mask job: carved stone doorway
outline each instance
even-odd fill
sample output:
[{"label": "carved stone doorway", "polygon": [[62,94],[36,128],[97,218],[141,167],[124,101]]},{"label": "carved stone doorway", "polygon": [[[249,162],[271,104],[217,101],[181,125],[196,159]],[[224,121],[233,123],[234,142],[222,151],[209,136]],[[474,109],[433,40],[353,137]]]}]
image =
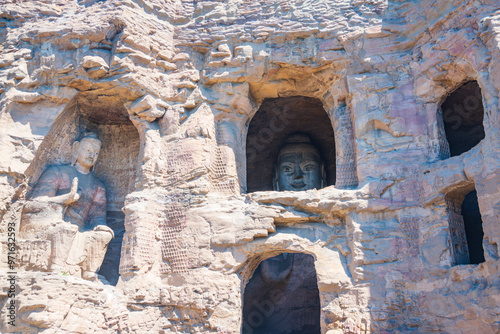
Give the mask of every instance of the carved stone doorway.
[{"label": "carved stone doorway", "polygon": [[483,243],[483,224],[476,190],[470,185],[463,189],[458,189],[446,195],[446,201],[449,214],[450,232],[452,247],[452,252],[454,256],[454,265],[471,264],[478,264],[485,261]]},{"label": "carved stone doorway", "polygon": [[321,333],[320,320],[320,303],[314,259],[312,255],[297,253],[283,253],[277,256],[262,261],[252,276],[245,289],[244,297],[242,333],[249,334],[317,334]]},{"label": "carved stone doorway", "polygon": [[464,223],[465,231],[469,252],[470,264],[478,264],[485,261],[483,245],[482,243],[484,234],[482,224],[483,224],[478,202],[477,192],[474,190],[467,194],[464,199],[461,206]]}]

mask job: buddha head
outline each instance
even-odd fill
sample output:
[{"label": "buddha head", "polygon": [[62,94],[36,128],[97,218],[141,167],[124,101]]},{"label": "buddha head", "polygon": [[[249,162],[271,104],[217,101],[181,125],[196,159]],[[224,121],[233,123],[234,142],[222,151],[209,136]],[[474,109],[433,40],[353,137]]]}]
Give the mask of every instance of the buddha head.
[{"label": "buddha head", "polygon": [[75,165],[77,169],[83,172],[89,172],[91,168],[95,165],[101,148],[101,142],[96,134],[92,132],[85,133],[80,141],[76,141],[73,143],[72,150],[73,165]]},{"label": "buddha head", "polygon": [[317,148],[311,144],[310,139],[307,135],[301,134],[293,134],[286,139],[286,144],[280,150],[275,168],[273,184],[275,190],[282,191],[297,191],[313,189],[319,189],[325,186],[326,180],[324,165]]}]

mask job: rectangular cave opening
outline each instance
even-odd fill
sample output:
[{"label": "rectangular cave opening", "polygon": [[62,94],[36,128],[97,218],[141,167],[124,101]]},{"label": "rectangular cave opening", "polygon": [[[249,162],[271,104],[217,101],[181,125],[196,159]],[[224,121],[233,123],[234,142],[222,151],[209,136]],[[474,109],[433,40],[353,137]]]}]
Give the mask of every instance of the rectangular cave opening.
[{"label": "rectangular cave opening", "polygon": [[449,215],[450,233],[451,242],[454,265],[473,264],[477,264],[485,262],[483,243],[483,224],[477,196],[477,190],[465,190],[450,192],[446,197],[446,201]]}]

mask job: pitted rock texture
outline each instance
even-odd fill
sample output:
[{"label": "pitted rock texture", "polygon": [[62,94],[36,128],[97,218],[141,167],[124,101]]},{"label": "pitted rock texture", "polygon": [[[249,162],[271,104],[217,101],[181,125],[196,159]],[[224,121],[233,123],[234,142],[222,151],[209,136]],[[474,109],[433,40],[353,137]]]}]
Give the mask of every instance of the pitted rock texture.
[{"label": "pitted rock texture", "polygon": [[[72,0],[16,2],[7,0],[0,4],[0,206],[2,245],[0,309],[0,331],[27,333],[240,333],[243,329],[244,290],[261,262],[285,252],[312,255],[320,301],[320,333],[498,333],[500,329],[499,289],[500,197],[500,10],[497,0],[445,0],[403,1],[381,0],[248,1]],[[86,130],[94,130],[109,143],[95,171],[108,188],[108,223],[116,234],[100,272],[111,282],[89,281],[47,271],[47,243],[32,244],[17,237],[16,326],[8,325],[8,227],[18,226],[23,205],[44,169],[49,165],[69,163],[71,142]],[[331,124],[335,156],[327,167],[336,174],[327,188],[298,192],[254,191],[248,181],[248,127],[266,101],[280,102],[295,98],[320,104]],[[448,116],[446,99],[468,82],[476,81],[481,93],[484,138],[468,151],[452,157],[445,127],[450,118],[465,125],[470,119],[459,114]],[[476,189],[482,222],[484,263],[457,265],[459,241],[466,238],[463,228],[462,199]],[[264,149],[268,137],[259,138]]]}]

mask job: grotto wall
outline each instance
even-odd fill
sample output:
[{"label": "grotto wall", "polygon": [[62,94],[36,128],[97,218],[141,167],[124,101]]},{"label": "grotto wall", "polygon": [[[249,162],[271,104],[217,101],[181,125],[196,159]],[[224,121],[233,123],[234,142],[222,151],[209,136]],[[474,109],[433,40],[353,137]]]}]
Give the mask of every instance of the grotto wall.
[{"label": "grotto wall", "polygon": [[[499,287],[500,199],[500,8],[495,0],[394,1],[390,0],[247,1],[71,0],[17,2],[7,0],[0,4],[0,226],[3,259],[0,266],[0,331],[27,333],[239,333],[254,328],[242,318],[246,288],[260,264],[281,254],[306,254],[313,258],[319,297],[321,333],[388,333],[393,332],[498,333],[500,329]],[[33,243],[18,236],[21,213],[45,167],[68,163],[72,141],[87,130],[97,131],[104,145],[94,172],[108,188],[107,223],[115,232],[97,280],[87,280],[50,269],[50,248],[36,253]],[[325,188],[287,192],[251,189],[247,171],[249,126],[266,102],[282,100],[311,101],[329,117],[334,136],[330,168],[335,175]],[[444,100],[464,84],[476,80],[482,96],[484,139],[465,153],[450,157],[445,128]],[[461,198],[476,189],[483,230],[484,263],[457,264],[456,240],[461,226]],[[276,107],[276,122],[268,125],[274,135],[287,125],[286,108]],[[9,232],[16,234],[15,266],[9,268]],[[265,149],[270,139],[257,132],[255,141]],[[15,303],[15,325],[8,323],[12,299]],[[15,276],[15,297],[9,295],[11,275]],[[299,106],[306,119],[307,104]]]}]

